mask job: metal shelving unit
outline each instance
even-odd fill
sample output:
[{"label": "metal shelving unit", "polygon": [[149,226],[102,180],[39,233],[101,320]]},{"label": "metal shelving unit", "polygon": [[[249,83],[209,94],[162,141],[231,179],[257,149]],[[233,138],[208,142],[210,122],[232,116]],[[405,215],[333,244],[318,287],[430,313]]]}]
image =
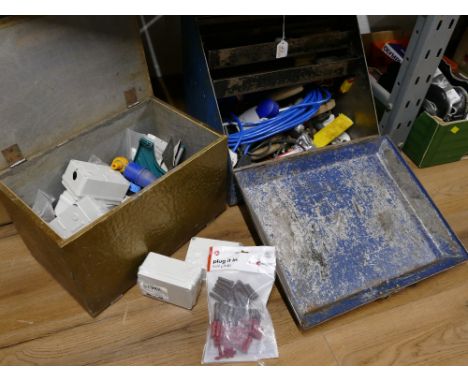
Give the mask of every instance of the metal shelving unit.
[{"label": "metal shelving unit", "polygon": [[404,143],[409,133],[413,123],[419,112],[421,103],[424,99],[432,80],[434,74],[440,62],[458,20],[459,16],[418,16],[406,52],[393,88],[390,94],[378,85],[375,80],[372,84],[375,97],[384,104],[386,109],[379,123],[380,133],[389,135],[395,144],[401,147]]}]

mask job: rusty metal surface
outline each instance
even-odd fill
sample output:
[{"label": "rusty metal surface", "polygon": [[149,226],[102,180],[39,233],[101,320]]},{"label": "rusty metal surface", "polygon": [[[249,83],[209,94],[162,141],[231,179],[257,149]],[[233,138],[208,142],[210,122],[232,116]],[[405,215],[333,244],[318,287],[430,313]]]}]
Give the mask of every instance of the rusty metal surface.
[{"label": "rusty metal surface", "polygon": [[407,286],[466,260],[468,254],[396,149],[387,138],[366,138],[358,142],[304,154],[238,170],[235,174],[262,241],[277,248],[277,272],[283,287],[301,328],[308,328],[362,305],[393,293]]},{"label": "rusty metal surface", "polygon": [[125,91],[124,94],[126,102],[127,107],[130,107],[138,103],[138,98],[137,94],[136,89],[132,87],[132,88]]},{"label": "rusty metal surface", "polygon": [[[257,16],[244,16],[234,15],[232,16],[226,16],[196,17],[204,43],[206,50],[219,49],[274,41],[282,36],[282,32],[283,16],[279,15]],[[290,15],[285,18],[286,36],[287,39],[295,38],[313,34],[336,30],[348,30],[355,22],[355,16],[345,16],[335,15],[331,16],[303,15],[305,16]]]},{"label": "rusty metal surface", "polygon": [[[0,197],[31,253],[80,303],[93,317],[103,310],[135,283],[137,270],[145,255],[150,251],[169,255],[198,232],[206,224],[224,210],[226,197],[227,155],[226,138],[218,134],[171,107],[155,99],[149,99],[142,104],[128,110],[119,118],[110,120],[90,131],[86,132],[60,147],[52,150],[18,167],[12,169],[2,176],[0,184]],[[122,129],[124,125],[118,121],[129,122],[128,116],[134,114],[139,128],[144,129],[153,124],[159,127],[162,136],[172,134],[184,138],[184,143],[187,147],[187,156],[183,163],[129,200],[115,208],[67,240],[61,240],[49,226],[35,215],[31,209],[18,195],[26,193],[35,188],[40,180],[50,175],[47,171],[58,159],[62,160],[68,154],[68,158],[85,146],[103,147],[100,139]],[[59,172],[55,176],[54,182],[60,185]]]},{"label": "rusty metal surface", "polygon": [[343,58],[338,61],[294,67],[272,71],[238,76],[236,77],[213,80],[213,84],[217,97],[220,98],[246,93],[278,88],[292,85],[323,81],[329,79],[345,76],[353,72],[353,68],[360,62],[361,58]]},{"label": "rusty metal surface", "polygon": [[[228,48],[212,50],[208,50],[208,61],[210,68],[215,69],[223,67],[229,67],[261,62],[267,61],[276,60],[276,50],[277,42],[271,40],[271,42]],[[325,32],[298,38],[292,38],[288,39],[288,57],[293,57],[303,55],[307,55],[320,53],[348,47],[351,33],[344,31],[333,31],[331,32]]]},{"label": "rusty metal surface", "polygon": [[[85,129],[125,109],[127,104],[124,92],[134,87],[138,101],[152,94],[146,63],[135,17],[109,16],[46,16],[42,17],[10,17],[0,20],[0,106],[1,130],[0,151],[16,143],[27,159],[78,134]],[[4,158],[0,156],[0,170],[9,166]]]},{"label": "rusty metal surface", "polygon": [[25,159],[18,145],[17,144],[13,144],[13,145],[2,150],[1,152],[5,160],[9,166],[13,165]]}]

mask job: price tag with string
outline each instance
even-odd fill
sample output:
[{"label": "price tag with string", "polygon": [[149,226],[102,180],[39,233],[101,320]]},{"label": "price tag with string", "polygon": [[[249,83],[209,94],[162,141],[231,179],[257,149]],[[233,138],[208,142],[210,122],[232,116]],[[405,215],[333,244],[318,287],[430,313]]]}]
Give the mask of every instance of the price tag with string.
[{"label": "price tag with string", "polygon": [[286,41],[285,34],[285,16],[283,16],[282,31],[282,37],[280,41],[278,43],[276,49],[276,58],[282,58],[287,57],[288,53],[288,42]]}]

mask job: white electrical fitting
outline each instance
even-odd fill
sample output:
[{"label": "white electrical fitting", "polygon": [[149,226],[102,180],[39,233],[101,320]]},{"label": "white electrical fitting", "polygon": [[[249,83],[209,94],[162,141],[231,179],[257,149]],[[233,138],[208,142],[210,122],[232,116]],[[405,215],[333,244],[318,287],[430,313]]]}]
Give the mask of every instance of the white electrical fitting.
[{"label": "white electrical fitting", "polygon": [[60,196],[58,201],[55,207],[55,215],[58,216],[68,208],[74,204],[78,201],[69,191],[65,190]]},{"label": "white electrical fitting", "polygon": [[334,140],[331,143],[331,145],[334,145],[342,143],[350,142],[351,140],[351,136],[346,132],[344,132]]},{"label": "white electrical fitting", "polygon": [[233,247],[242,245],[242,243],[202,238],[198,237],[193,237],[190,242],[185,259],[186,263],[194,265],[202,268],[203,272],[202,276],[204,281],[206,278],[206,272],[209,253],[211,247],[216,246],[226,246]]},{"label": "white electrical fitting", "polygon": [[130,183],[117,171],[112,170],[109,166],[75,160],[71,160],[65,172],[62,177],[62,183],[66,189],[70,192],[74,199],[78,199],[85,196],[91,196],[95,198],[111,202],[121,202],[125,196],[130,185]]},{"label": "white electrical fitting", "polygon": [[[56,216],[60,215],[65,210],[72,205],[77,203],[82,198],[76,199],[74,195],[70,192],[68,190],[64,190],[60,196],[54,210]],[[101,200],[95,199],[96,203],[100,204],[106,211],[122,203],[117,201]],[[122,201],[126,199],[124,198]]]},{"label": "white electrical fitting", "polygon": [[237,165],[238,161],[238,154],[234,152],[230,149],[228,149],[228,151],[230,158],[232,166],[233,167],[235,167]]},{"label": "white electrical fitting", "polygon": [[187,309],[192,309],[196,302],[200,290],[201,282],[202,270],[199,266],[190,264],[183,261],[152,252],[150,252],[143,263],[139,268],[138,273],[138,284],[143,294],[156,299],[177,305]]},{"label": "white electrical fitting", "polygon": [[60,236],[65,239],[69,237],[88,224],[106,213],[108,209],[104,207],[104,204],[97,201],[90,196],[86,196],[70,205],[57,215],[58,216],[49,223],[50,227]]},{"label": "white electrical fitting", "polygon": [[329,124],[334,121],[335,117],[335,115],[334,114],[330,114],[325,120],[316,123],[315,126],[317,129],[321,129],[328,125]]}]

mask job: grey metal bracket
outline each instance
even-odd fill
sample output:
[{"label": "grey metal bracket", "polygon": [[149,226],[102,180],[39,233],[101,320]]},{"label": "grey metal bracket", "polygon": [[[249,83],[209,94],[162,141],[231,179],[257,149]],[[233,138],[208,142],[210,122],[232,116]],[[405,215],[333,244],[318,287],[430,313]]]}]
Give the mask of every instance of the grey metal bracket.
[{"label": "grey metal bracket", "polygon": [[394,143],[401,147],[404,143],[417,116],[432,80],[434,74],[439,64],[454,29],[459,16],[418,16],[412,35],[397,77],[388,101],[389,106],[384,113],[380,122],[380,131],[384,134],[388,134]]}]

